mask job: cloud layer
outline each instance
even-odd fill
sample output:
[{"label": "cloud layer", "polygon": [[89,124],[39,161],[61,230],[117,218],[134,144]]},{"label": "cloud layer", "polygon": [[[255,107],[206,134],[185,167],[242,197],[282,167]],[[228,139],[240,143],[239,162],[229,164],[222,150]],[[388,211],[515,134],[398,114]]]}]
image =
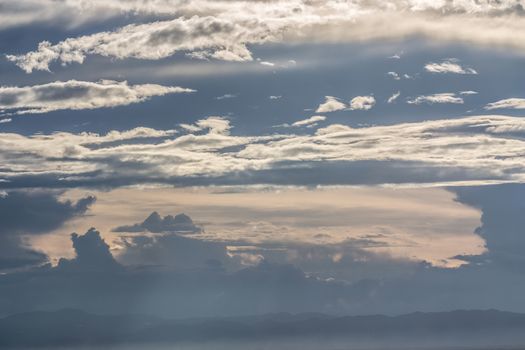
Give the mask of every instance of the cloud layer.
[{"label": "cloud layer", "polygon": [[[480,116],[449,120],[441,120],[383,126],[353,128],[345,125],[331,124],[316,130],[313,134],[299,135],[294,134],[251,136],[230,135],[230,121],[220,117],[211,117],[185,127],[191,132],[177,137],[172,130],[167,131],[141,128],[101,135],[84,133],[76,134],[64,132],[47,135],[26,136],[6,133],[0,135],[0,159],[3,166],[0,176],[1,187],[51,186],[66,187],[82,185],[103,186],[116,186],[141,183],[216,184],[274,183],[287,184],[356,184],[423,183],[430,184],[448,182],[484,183],[516,181],[525,181],[525,170],[522,159],[525,149],[522,118],[502,116]],[[375,176],[358,177],[365,169]]]},{"label": "cloud layer", "polygon": [[[443,41],[453,41],[483,45],[497,45],[514,48],[523,51],[525,39],[518,34],[524,32],[525,22],[522,17],[523,5],[520,1],[479,2],[472,0],[456,2],[412,0],[408,1],[392,0],[383,2],[362,0],[334,1],[310,1],[296,0],[284,2],[277,0],[260,2],[230,1],[226,2],[201,0],[189,2],[177,0],[156,1],[147,3],[115,1],[109,2],[96,1],[89,5],[84,2],[71,0],[56,7],[56,3],[48,1],[37,4],[32,0],[24,0],[21,5],[6,5],[6,19],[11,15],[15,15],[20,23],[30,23],[29,19],[45,21],[57,18],[67,22],[80,22],[100,20],[93,15],[103,10],[107,17],[115,17],[127,14],[155,17],[159,19],[153,22],[127,25],[112,31],[108,31],[66,39],[55,44],[45,41],[41,42],[36,50],[20,55],[8,55],[8,59],[14,62],[28,73],[34,70],[48,70],[51,63],[57,61],[65,64],[82,63],[87,55],[99,55],[121,59],[128,58],[156,60],[181,52],[195,58],[234,61],[253,60],[249,45],[283,41],[309,42],[324,41],[355,41],[379,39],[398,39],[410,36],[420,35]],[[444,63],[431,69],[442,71],[459,71],[454,63]],[[26,9],[35,6],[33,13]],[[83,10],[80,15],[74,12],[79,9]],[[5,22],[14,24],[12,19]]]},{"label": "cloud layer", "polygon": [[18,87],[10,87],[4,86],[0,87],[0,109],[13,112],[17,114],[40,113],[66,109],[73,110],[92,109],[127,105],[144,101],[151,97],[177,93],[189,93],[195,90],[178,87],[151,84],[129,85],[126,81],[120,82],[105,80],[93,82],[70,80],[63,82],[58,81],[41,85]]}]

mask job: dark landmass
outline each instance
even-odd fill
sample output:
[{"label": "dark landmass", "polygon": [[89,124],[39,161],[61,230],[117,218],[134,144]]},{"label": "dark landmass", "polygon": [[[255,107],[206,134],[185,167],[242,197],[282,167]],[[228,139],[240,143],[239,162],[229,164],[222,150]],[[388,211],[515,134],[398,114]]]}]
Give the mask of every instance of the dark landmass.
[{"label": "dark landmass", "polygon": [[[335,344],[360,348],[385,347],[390,348],[417,347],[438,348],[455,346],[460,347],[483,347],[494,346],[515,348],[525,344],[525,314],[489,310],[483,311],[457,311],[433,313],[413,313],[394,317],[381,315],[338,317],[314,313],[299,314],[295,315],[286,313],[255,316],[177,320],[169,320],[143,315],[95,315],[76,310],[69,309],[52,312],[33,312],[13,315],[0,319],[0,348],[66,347],[80,347],[155,344],[223,344],[227,342],[260,344],[255,348],[262,349],[276,342],[315,344]],[[301,345],[301,349],[310,348]]]}]

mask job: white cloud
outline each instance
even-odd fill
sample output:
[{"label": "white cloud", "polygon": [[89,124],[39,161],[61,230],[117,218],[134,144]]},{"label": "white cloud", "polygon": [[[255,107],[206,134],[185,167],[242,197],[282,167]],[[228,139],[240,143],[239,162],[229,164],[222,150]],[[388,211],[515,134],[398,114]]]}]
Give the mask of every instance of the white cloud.
[{"label": "white cloud", "polygon": [[[488,46],[496,45],[525,51],[525,20],[520,14],[520,8],[514,0],[492,2],[458,1],[450,2],[446,1],[430,2],[418,0],[398,0],[376,1],[363,0],[347,1],[317,1],[292,0],[284,2],[276,0],[249,2],[239,0],[227,1],[196,0],[191,2],[179,0],[134,1],[70,0],[58,2],[50,0],[22,0],[16,1],[1,0],[0,24],[5,27],[27,25],[35,22],[62,23],[72,26],[113,17],[126,16],[130,14],[156,19],[149,23],[128,25],[118,29],[64,40],[55,44],[45,41],[40,43],[36,50],[22,55],[10,55],[9,58],[27,72],[49,69],[49,65],[56,61],[66,64],[75,62],[82,63],[87,55],[98,55],[117,58],[161,59],[182,51],[192,57],[204,59],[211,58],[232,61],[243,61],[252,60],[252,55],[247,45],[274,42],[340,42],[403,38],[418,35],[440,41],[465,43]],[[441,64],[430,64],[433,70],[457,70],[454,62],[445,63],[446,67]],[[474,70],[462,69],[468,73]]]},{"label": "white cloud", "polygon": [[425,70],[432,73],[444,73],[465,74],[478,74],[477,71],[472,68],[465,68],[460,65],[456,59],[450,59],[444,61],[440,63],[429,63],[424,66]]},{"label": "white cloud", "polygon": [[372,109],[376,102],[375,98],[372,96],[357,96],[352,99],[350,103],[350,109],[353,110],[368,110]]},{"label": "white cloud", "polygon": [[276,64],[271,62],[265,61],[261,61],[260,64],[265,66],[274,67],[275,65]]},{"label": "white cloud", "polygon": [[391,71],[386,74],[391,77],[395,80],[400,80],[401,78],[397,72]]},{"label": "white cloud", "polygon": [[272,95],[268,97],[270,98],[268,99],[273,100],[277,100],[282,98],[282,95]]},{"label": "white cloud", "polygon": [[519,98],[508,98],[510,99],[505,99],[494,102],[488,104],[484,107],[486,110],[503,109],[525,109],[525,99]]},{"label": "white cloud", "polygon": [[479,93],[476,91],[468,90],[466,91],[462,91],[461,90],[460,95],[475,95]]},{"label": "white cloud", "polygon": [[454,93],[438,93],[440,94],[426,95],[419,96],[413,99],[409,99],[406,103],[419,105],[424,103],[429,104],[463,104],[464,100],[460,97],[459,97]]},{"label": "white cloud", "polygon": [[346,104],[338,100],[338,98],[331,96],[325,96],[325,102],[319,105],[316,111],[316,113],[324,113],[337,111],[345,109],[347,107]]},{"label": "white cloud", "polygon": [[0,119],[0,124],[7,123],[11,122],[13,120],[10,118],[3,118],[5,119]]},{"label": "white cloud", "polygon": [[291,126],[298,127],[306,126],[307,127],[312,127],[317,125],[317,123],[322,121],[326,120],[326,117],[324,116],[312,116],[312,117],[302,120],[294,122]]},{"label": "white cloud", "polygon": [[222,95],[214,98],[217,100],[221,100],[235,98],[238,96],[235,94],[226,94]]},{"label": "white cloud", "polygon": [[400,97],[401,93],[400,91],[399,91],[395,93],[388,98],[387,103],[389,103],[389,104],[393,103]]},{"label": "white cloud", "polygon": [[17,114],[36,113],[43,113],[58,110],[70,109],[75,110],[121,106],[144,101],[153,96],[160,96],[168,94],[193,92],[194,90],[178,87],[149,84],[129,85],[126,81],[120,82],[104,80],[97,82],[71,80],[63,82],[58,81],[40,85],[18,87],[0,86],[0,108]]},{"label": "white cloud", "polygon": [[[231,126],[229,121],[221,117],[210,117],[196,122],[189,134],[177,135],[175,130],[134,129],[123,132],[114,131],[106,135],[87,133],[76,134],[64,132],[26,136],[12,133],[0,133],[0,181],[11,186],[23,186],[23,178],[29,178],[32,186],[42,181],[49,184],[50,178],[55,179],[54,186],[65,186],[77,180],[81,183],[118,184],[172,181],[183,184],[185,179],[203,178],[202,185],[215,183],[214,177],[237,174],[227,178],[233,183],[244,183],[243,172],[255,172],[263,170],[281,171],[305,166],[310,171],[319,171],[320,181],[329,164],[347,164],[351,167],[355,162],[366,161],[389,163],[396,162],[398,171],[410,171],[410,164],[417,164],[418,173],[426,169],[428,175],[416,181],[429,186],[447,184],[480,184],[510,182],[525,182],[525,168],[521,154],[525,153],[524,118],[501,116],[478,116],[473,117],[391,125],[354,128],[344,125],[332,124],[318,130],[312,135],[281,135],[239,136],[230,134]],[[379,184],[395,183],[408,185],[417,180],[405,174],[396,178],[387,169],[381,178],[374,181]],[[294,183],[293,175],[287,175],[287,183]],[[369,182],[356,178],[357,183]],[[123,142],[135,138],[133,143]],[[261,181],[270,180],[265,176]]]},{"label": "white cloud", "polygon": [[219,116],[210,116],[206,118],[198,121],[194,124],[180,124],[179,126],[189,132],[193,133],[202,131],[207,130],[208,134],[213,134],[228,135],[231,128],[230,121],[223,117]]}]

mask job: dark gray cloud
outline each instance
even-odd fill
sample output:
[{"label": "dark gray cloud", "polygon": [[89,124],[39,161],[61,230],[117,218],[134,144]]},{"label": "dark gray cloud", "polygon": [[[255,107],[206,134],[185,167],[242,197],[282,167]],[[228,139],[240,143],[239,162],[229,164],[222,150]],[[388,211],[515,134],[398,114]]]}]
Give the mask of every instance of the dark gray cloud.
[{"label": "dark gray cloud", "polygon": [[[401,313],[420,310],[435,311],[463,308],[480,309],[494,308],[517,311],[525,311],[522,295],[525,291],[522,262],[517,253],[523,249],[524,242],[521,235],[524,185],[458,188],[452,189],[462,203],[478,207],[483,211],[482,226],[477,232],[486,239],[488,251],[483,260],[490,261],[480,264],[476,261],[457,269],[437,268],[425,263],[404,262],[364,252],[364,248],[378,247],[373,238],[346,242],[340,245],[307,246],[291,242],[285,246],[267,243],[254,247],[243,246],[243,242],[228,243],[244,249],[228,255],[225,243],[204,241],[175,234],[151,234],[122,238],[129,243],[116,263],[97,230],[89,230],[86,235],[72,235],[76,258],[62,261],[56,268],[48,266],[0,276],[0,314],[46,308],[74,307],[89,311],[108,313],[136,312],[176,317],[252,314],[284,311],[295,312],[317,311],[340,314]],[[241,259],[234,255],[240,252],[263,255],[262,259],[251,266],[243,267]]]},{"label": "dark gray cloud", "polygon": [[113,229],[114,232],[143,232],[148,231],[154,233],[162,233],[169,232],[183,234],[201,233],[201,228],[195,225],[190,217],[183,213],[175,215],[176,216],[168,215],[162,217],[155,211],[148,216],[142,223],[138,223],[131,225],[120,226]]},{"label": "dark gray cloud", "polygon": [[193,238],[185,237],[175,233],[170,233],[151,237],[144,236],[125,237],[121,239],[125,246],[125,252],[118,258],[122,263],[133,265],[158,265],[173,268],[180,270],[211,267],[224,268],[232,269],[238,267],[235,261],[227,253],[227,247],[225,243],[219,242],[207,241]]},{"label": "dark gray cloud", "polygon": [[43,191],[11,191],[0,196],[0,270],[18,268],[41,264],[47,262],[47,256],[31,247],[26,243],[25,236],[43,234],[58,228],[65,222],[76,216],[84,214],[95,200],[92,196],[82,198],[75,203],[70,201],[60,201],[54,193]]},{"label": "dark gray cloud", "polygon": [[109,247],[101,237],[99,232],[95,229],[91,228],[83,235],[79,235],[76,233],[71,234],[72,244],[76,254],[75,259],[60,259],[57,269],[73,270],[71,271],[86,270],[98,271],[105,270],[107,271],[120,269],[121,267],[116,261],[110,251]]},{"label": "dark gray cloud", "polygon": [[508,184],[510,185],[492,186],[471,189],[467,188],[453,189],[457,194],[457,200],[465,204],[473,206],[482,210],[481,225],[475,232],[484,238],[488,251],[484,255],[473,257],[462,257],[475,263],[491,264],[523,273],[525,266],[525,225],[525,185],[517,184]]},{"label": "dark gray cloud", "polygon": [[0,227],[0,236],[14,234],[38,234],[47,232],[57,228],[65,222],[75,216],[83,214],[95,200],[95,197],[89,196],[81,199],[75,203],[70,201],[60,201],[55,194],[51,192],[35,190],[37,191],[11,191],[0,197],[0,221],[2,224]]}]

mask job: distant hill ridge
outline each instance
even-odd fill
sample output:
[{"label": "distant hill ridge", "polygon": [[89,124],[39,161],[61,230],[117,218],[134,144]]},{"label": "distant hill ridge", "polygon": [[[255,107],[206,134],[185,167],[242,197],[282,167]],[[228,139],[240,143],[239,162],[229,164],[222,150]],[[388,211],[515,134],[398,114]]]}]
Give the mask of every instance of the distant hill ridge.
[{"label": "distant hill ridge", "polygon": [[375,315],[339,317],[316,313],[294,314],[283,313],[252,316],[201,318],[181,320],[169,320],[151,316],[137,315],[96,315],[73,309],[66,309],[52,312],[42,311],[31,312],[13,315],[0,319],[0,347],[97,345],[104,344],[163,343],[236,340],[286,339],[291,338],[347,338],[351,340],[366,342],[393,339],[426,340],[450,338],[458,341],[485,344],[489,341],[510,344],[525,344],[525,314],[490,310],[461,310],[446,312],[419,312],[396,316]]}]

